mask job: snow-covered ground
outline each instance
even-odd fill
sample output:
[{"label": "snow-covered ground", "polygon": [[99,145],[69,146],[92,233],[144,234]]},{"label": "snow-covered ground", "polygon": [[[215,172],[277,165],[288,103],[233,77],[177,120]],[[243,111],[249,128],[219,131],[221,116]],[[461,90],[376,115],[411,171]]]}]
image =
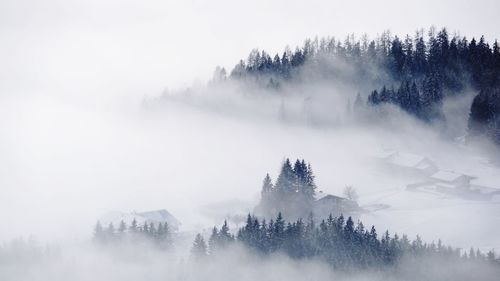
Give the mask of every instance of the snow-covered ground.
[{"label": "snow-covered ground", "polygon": [[[497,200],[485,201],[464,199],[450,194],[446,194],[427,189],[407,190],[406,185],[411,183],[411,177],[407,180],[395,178],[388,174],[380,173],[377,178],[384,178],[383,182],[375,178],[366,180],[372,183],[368,186],[358,186],[360,196],[360,204],[368,206],[382,204],[390,207],[363,214],[361,218],[365,225],[374,225],[378,228],[379,233],[387,229],[392,233],[406,233],[413,239],[418,234],[427,242],[436,242],[440,239],[447,244],[463,248],[477,247],[483,250],[500,249],[500,204]],[[474,175],[480,179],[487,178],[490,185],[500,185],[500,169],[478,161],[474,163],[468,162],[450,167],[459,171]]]}]

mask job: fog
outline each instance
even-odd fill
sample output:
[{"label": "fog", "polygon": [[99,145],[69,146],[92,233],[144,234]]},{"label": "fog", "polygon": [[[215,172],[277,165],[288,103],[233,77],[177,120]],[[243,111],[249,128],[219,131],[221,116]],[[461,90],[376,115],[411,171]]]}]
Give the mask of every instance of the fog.
[{"label": "fog", "polygon": [[[248,97],[229,91],[230,98],[224,99],[225,93],[205,92],[209,99],[192,95],[190,100],[201,101],[197,105],[181,100],[153,99],[135,107],[126,107],[110,110],[86,105],[79,106],[52,99],[12,99],[4,101],[1,119],[4,123],[2,133],[2,195],[0,204],[4,210],[0,216],[6,227],[0,232],[3,240],[32,235],[43,241],[59,239],[84,241],[90,238],[95,221],[109,211],[139,211],[166,208],[182,222],[181,231],[198,231],[219,223],[223,217],[214,218],[206,215],[219,205],[241,202],[235,211],[243,215],[252,211],[259,198],[261,182],[267,172],[275,180],[284,157],[307,159],[313,166],[319,191],[340,195],[345,185],[353,185],[359,193],[361,204],[388,204],[395,207],[387,212],[368,214],[361,218],[366,222],[399,233],[403,232],[413,237],[418,234],[430,241],[441,239],[458,247],[479,247],[486,250],[496,247],[498,242],[493,232],[479,232],[498,221],[498,204],[432,196],[404,191],[406,185],[415,182],[413,178],[394,174],[381,169],[373,157],[386,148],[429,156],[441,167],[497,181],[497,168],[487,162],[492,158],[486,151],[458,143],[448,136],[401,113],[393,113],[398,122],[388,122],[388,127],[350,123],[340,126],[314,126],[292,119],[288,122],[279,119],[280,98]],[[286,99],[289,114],[301,115],[300,97]],[[331,106],[335,115],[345,119],[345,104],[339,101]],[[461,102],[453,100],[444,108],[457,106]],[[423,202],[433,209],[422,208]],[[446,217],[446,226],[440,222]]]},{"label": "fog", "polygon": [[[226,280],[302,280],[306,279],[403,280],[421,268],[432,268],[427,280],[440,280],[444,273],[424,260],[402,262],[399,272],[362,272],[346,277],[319,260],[296,260],[280,255],[262,257],[237,247],[210,261],[192,261],[188,254],[195,234],[201,232],[207,237],[210,228],[233,215],[243,216],[252,212],[260,197],[262,181],[267,172],[275,181],[284,158],[304,159],[312,165],[319,191],[340,196],[345,186],[355,186],[361,207],[386,206],[390,208],[363,213],[360,218],[366,226],[376,225],[377,230],[420,237],[428,243],[442,239],[446,244],[463,249],[500,250],[500,204],[496,201],[475,201],[451,196],[406,190],[405,186],[419,179],[387,170],[377,157],[385,149],[430,157],[440,168],[473,175],[496,187],[500,184],[497,150],[486,141],[468,144],[463,141],[467,126],[467,117],[459,113],[467,111],[476,92],[469,90],[463,95],[446,98],[443,108],[445,119],[442,123],[428,125],[390,106],[383,109],[388,113],[383,125],[355,118],[345,107],[360,92],[365,102],[371,84],[356,84],[310,79],[317,76],[305,68],[303,75],[309,82],[285,87],[277,92],[259,89],[249,84],[228,82],[222,85],[211,82],[214,67],[220,65],[229,70],[253,48],[262,48],[272,54],[301,44],[306,37],[334,35],[340,38],[352,33],[374,36],[387,28],[400,36],[431,25],[446,26],[470,37],[484,35],[491,40],[498,36],[494,23],[497,1],[478,1],[473,5],[466,1],[421,1],[419,5],[406,5],[400,1],[349,3],[342,1],[254,1],[250,3],[219,0],[208,3],[197,1],[18,1],[0,0],[0,237],[5,256],[0,256],[0,280],[93,280],[97,278],[111,280]],[[178,232],[179,244],[173,252],[164,254],[148,248],[98,250],[91,242],[94,224],[105,214],[114,211],[146,211],[167,208],[182,224]],[[463,266],[444,267],[466,281],[471,271],[487,281],[497,269],[481,264]],[[18,239],[35,241],[24,250],[15,247]],[[344,73],[349,73],[348,66],[338,65]],[[458,13],[448,13],[452,5]],[[406,6],[416,11],[408,14]]]},{"label": "fog", "polygon": [[228,249],[209,260],[197,260],[187,256],[181,258],[150,249],[146,252],[144,248],[116,249],[99,250],[91,247],[64,248],[64,251],[31,252],[29,256],[20,254],[0,264],[0,277],[5,280],[95,280],[96,278],[110,280],[230,280],[234,279],[243,280],[302,280],[310,278],[314,280],[349,280],[353,281],[378,280],[496,280],[495,276],[499,269],[487,264],[475,263],[451,263],[438,258],[429,260],[421,259],[411,259],[403,260],[395,271],[377,270],[353,271],[347,273],[335,271],[327,264],[319,260],[294,260],[284,255],[277,254],[263,257],[242,248],[234,247]]}]

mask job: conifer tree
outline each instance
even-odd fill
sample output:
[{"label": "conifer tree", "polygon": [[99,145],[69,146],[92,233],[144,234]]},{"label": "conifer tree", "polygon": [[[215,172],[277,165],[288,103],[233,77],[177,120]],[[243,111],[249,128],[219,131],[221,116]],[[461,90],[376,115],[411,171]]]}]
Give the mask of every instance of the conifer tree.
[{"label": "conifer tree", "polygon": [[94,238],[93,236],[94,242],[101,243],[105,242],[105,234],[102,226],[100,222],[101,221],[98,221],[95,226],[94,231]]},{"label": "conifer tree", "polygon": [[115,229],[113,223],[109,223],[109,224],[106,230],[105,235],[106,242],[114,242],[115,234]]},{"label": "conifer tree", "polygon": [[263,197],[272,192],[273,188],[273,186],[271,178],[267,173],[266,176],[263,181],[263,184],[261,194]]},{"label": "conifer tree", "polygon": [[295,175],[292,168],[290,161],[287,157],[283,164],[275,186],[276,190],[281,193],[289,192],[293,192],[294,191],[295,181]]},{"label": "conifer tree", "polygon": [[193,245],[191,249],[191,257],[196,260],[200,260],[204,259],[207,255],[207,246],[201,234],[197,234],[193,243]]},{"label": "conifer tree", "polygon": [[118,230],[118,234],[117,232],[118,237],[120,240],[124,239],[126,233],[125,233],[127,229],[127,227],[124,221],[122,220],[121,220]]},{"label": "conifer tree", "polygon": [[138,227],[136,219],[134,218],[129,228],[129,232],[134,233],[136,233],[138,231]]},{"label": "conifer tree", "polygon": [[214,226],[213,230],[212,228],[212,232],[211,235],[208,241],[208,252],[212,255],[216,254],[218,249],[219,243],[219,235],[217,227]]}]

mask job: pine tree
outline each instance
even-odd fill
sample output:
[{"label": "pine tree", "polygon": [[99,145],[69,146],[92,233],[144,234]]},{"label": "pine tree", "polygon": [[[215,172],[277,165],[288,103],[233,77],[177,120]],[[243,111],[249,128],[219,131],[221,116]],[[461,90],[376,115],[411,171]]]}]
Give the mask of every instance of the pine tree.
[{"label": "pine tree", "polygon": [[345,233],[346,231],[346,237],[347,235],[348,239],[352,239],[352,237],[351,237],[354,232],[354,223],[351,217],[349,216],[346,222],[346,224],[344,228]]},{"label": "pine tree", "polygon": [[118,236],[119,240],[123,240],[125,236],[126,233],[125,233],[127,229],[127,227],[124,221],[122,220],[121,220],[118,230]]},{"label": "pine tree", "polygon": [[379,95],[377,90],[375,90],[369,95],[368,100],[368,104],[374,106],[372,105],[377,105],[381,102],[380,101]]},{"label": "pine tree", "polygon": [[135,218],[134,218],[129,228],[129,232],[134,233],[136,233],[138,230],[137,222]]},{"label": "pine tree", "polygon": [[144,222],[143,226],[142,227],[141,232],[144,237],[148,237],[149,235],[149,228],[147,222]]},{"label": "pine tree", "polygon": [[113,223],[109,223],[109,224],[106,230],[105,235],[106,242],[114,242],[115,238],[115,229]]},{"label": "pine tree", "polygon": [[151,222],[149,226],[149,233],[148,231],[149,238],[153,239],[153,240],[157,239],[157,234],[158,236],[157,230],[153,222]]},{"label": "pine tree", "polygon": [[417,32],[416,38],[415,41],[415,50],[414,63],[413,72],[415,77],[419,77],[423,75],[425,72],[427,68],[426,50],[426,46],[425,42],[423,38],[422,32]]},{"label": "pine tree", "polygon": [[171,247],[172,243],[172,238],[170,230],[167,222],[164,222],[162,226],[161,222],[158,227],[158,241],[161,249],[168,249]]},{"label": "pine tree", "polygon": [[218,234],[219,246],[220,248],[224,248],[228,246],[230,243],[234,241],[234,237],[230,234],[228,225],[226,220],[225,220]]},{"label": "pine tree", "polygon": [[213,230],[212,228],[212,232],[208,242],[208,252],[212,255],[216,254],[218,250],[220,241],[219,237],[219,233],[217,227],[214,226]]},{"label": "pine tree", "polygon": [[295,175],[292,168],[290,161],[287,157],[283,164],[275,186],[276,190],[281,193],[292,192],[294,191],[295,181]]},{"label": "pine tree", "polygon": [[271,234],[271,244],[272,250],[275,250],[280,249],[284,241],[285,236],[285,222],[283,219],[281,212],[279,212],[275,222],[274,223],[273,228]]},{"label": "pine tree", "polygon": [[[309,163],[307,166],[305,179],[305,183],[306,189],[305,187],[307,198],[310,200],[314,200],[315,192],[315,191],[317,187],[315,183],[315,178],[314,173],[313,173],[311,164]],[[305,162],[303,160],[302,165],[306,166],[305,165]]]},{"label": "pine tree", "polygon": [[295,181],[294,185],[292,189],[295,191],[298,191],[304,193],[306,192],[307,185],[306,187],[307,181],[307,167],[303,161],[301,162],[298,158],[294,164],[293,170]]},{"label": "pine tree", "polygon": [[416,115],[414,116],[419,116],[421,111],[421,100],[419,91],[417,86],[415,82],[413,82],[410,89],[409,94],[409,107],[408,109],[410,113]]},{"label": "pine tree", "polygon": [[268,196],[266,195],[270,193],[273,191],[273,186],[272,181],[269,175],[270,174],[266,174],[266,176],[263,181],[263,184],[261,193],[262,197]]},{"label": "pine tree", "polygon": [[207,246],[201,234],[197,234],[193,243],[193,245],[191,249],[191,257],[195,259],[196,260],[201,260],[208,256],[207,250]]},{"label": "pine tree", "polygon": [[100,222],[101,221],[98,221],[95,226],[94,231],[94,236],[93,238],[94,242],[98,243],[102,243],[105,242],[105,234],[102,226]]}]

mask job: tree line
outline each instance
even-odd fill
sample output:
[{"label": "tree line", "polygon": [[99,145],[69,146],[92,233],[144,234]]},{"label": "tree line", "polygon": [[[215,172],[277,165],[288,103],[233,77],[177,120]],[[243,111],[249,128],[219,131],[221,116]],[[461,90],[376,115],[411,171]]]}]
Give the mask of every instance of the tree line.
[{"label": "tree line", "polygon": [[[461,93],[469,88],[481,92],[474,100],[469,112],[463,112],[470,116],[469,129],[471,134],[487,134],[500,143],[500,97],[498,88],[500,87],[500,46],[497,40],[491,46],[484,37],[468,39],[458,35],[450,36],[446,28],[437,31],[432,26],[425,37],[423,30],[417,31],[414,36],[406,35],[403,39],[393,35],[388,31],[384,32],[373,41],[364,36],[357,40],[352,34],[342,41],[332,37],[307,39],[302,47],[297,47],[293,52],[287,47],[282,55],[278,54],[272,57],[264,51],[253,49],[246,60],[241,60],[232,70],[228,78],[240,81],[253,81],[270,88],[279,88],[282,83],[300,82],[304,75],[302,68],[307,65],[309,73],[316,73],[327,80],[338,79],[357,84],[374,85],[367,99],[368,105],[373,106],[390,103],[395,105],[422,120],[429,122],[442,117],[442,102],[444,97]],[[341,65],[349,65],[352,69],[347,75]]]},{"label": "tree line", "polygon": [[155,244],[160,249],[168,249],[172,244],[172,232],[169,227],[167,222],[156,224],[152,222],[149,223],[145,222],[139,226],[135,218],[129,226],[122,220],[116,229],[112,222],[108,224],[107,227],[103,227],[99,221],[95,225],[93,236],[93,242],[99,245],[113,245],[123,243],[137,243],[150,242]]},{"label": "tree line", "polygon": [[284,220],[280,212],[275,219],[267,222],[249,214],[245,225],[239,228],[235,235],[231,234],[225,220],[220,230],[214,228],[207,244],[201,234],[196,235],[191,251],[192,256],[198,259],[202,259],[216,255],[222,250],[237,244],[244,246],[257,254],[266,255],[274,253],[283,253],[294,259],[309,259],[318,258],[325,261],[333,267],[342,270],[380,268],[395,266],[404,259],[419,258],[440,258],[449,262],[472,261],[485,262],[500,266],[500,260],[492,250],[485,254],[478,250],[463,251],[459,249],[444,245],[440,240],[436,243],[424,243],[418,235],[415,240],[411,240],[405,235],[399,236],[398,234],[390,235],[388,231],[379,236],[375,227],[365,228],[362,222],[355,223],[351,217],[345,218],[341,215],[337,217],[330,216],[318,224],[311,217],[305,222],[301,219],[292,222]]}]

